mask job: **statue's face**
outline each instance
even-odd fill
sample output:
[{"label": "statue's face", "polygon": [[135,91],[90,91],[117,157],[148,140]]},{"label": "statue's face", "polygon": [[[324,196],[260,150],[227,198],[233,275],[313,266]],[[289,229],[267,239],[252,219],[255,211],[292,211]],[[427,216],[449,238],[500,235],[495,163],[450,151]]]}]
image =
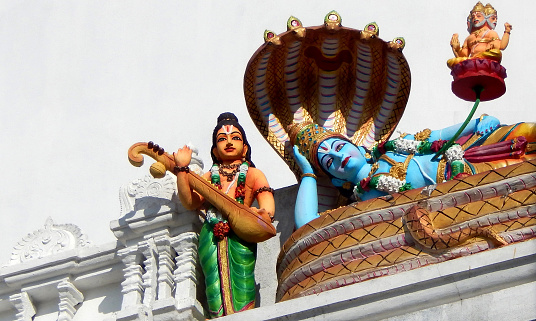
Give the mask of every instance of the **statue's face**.
[{"label": "statue's face", "polygon": [[486,21],[484,14],[481,12],[473,12],[471,15],[471,23],[474,29],[475,27],[478,28],[479,28],[483,26]]},{"label": "statue's face", "polygon": [[497,16],[492,14],[493,15],[490,15],[487,19],[487,21],[491,29],[495,29],[497,22]]},{"label": "statue's face", "polygon": [[238,160],[245,156],[248,147],[244,145],[242,133],[232,125],[225,125],[220,129],[218,131],[216,137],[216,149],[214,152],[217,158],[223,161],[227,160],[230,161]]},{"label": "statue's face", "polygon": [[364,165],[366,161],[358,147],[347,141],[337,138],[330,138],[321,143],[317,152],[317,154],[320,166],[327,172],[337,178],[349,181],[353,180],[356,176],[360,168]]}]

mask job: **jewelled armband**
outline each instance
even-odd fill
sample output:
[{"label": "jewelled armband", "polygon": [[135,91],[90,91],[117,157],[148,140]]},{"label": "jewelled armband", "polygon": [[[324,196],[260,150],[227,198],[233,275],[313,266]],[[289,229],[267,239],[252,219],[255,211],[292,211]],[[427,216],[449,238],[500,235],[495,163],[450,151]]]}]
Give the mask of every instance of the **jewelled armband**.
[{"label": "jewelled armband", "polygon": [[315,179],[316,181],[317,177],[315,174],[311,173],[305,173],[301,175],[301,179],[303,179],[305,177],[311,177]]},{"label": "jewelled armband", "polygon": [[269,192],[273,194],[274,193],[274,189],[270,187],[266,186],[260,188],[255,191],[254,192],[254,197],[255,197],[259,194],[263,192]]},{"label": "jewelled armband", "polygon": [[176,174],[180,172],[184,172],[188,173],[189,172],[189,168],[188,166],[184,166],[180,167],[181,166],[175,166],[173,171],[174,171],[175,175]]}]

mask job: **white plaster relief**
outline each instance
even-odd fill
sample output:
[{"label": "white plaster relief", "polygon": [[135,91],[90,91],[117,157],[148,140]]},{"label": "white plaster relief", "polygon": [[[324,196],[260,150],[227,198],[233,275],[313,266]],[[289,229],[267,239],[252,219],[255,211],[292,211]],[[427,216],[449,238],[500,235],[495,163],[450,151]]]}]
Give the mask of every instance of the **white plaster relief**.
[{"label": "white plaster relief", "polygon": [[20,292],[22,293],[15,294],[10,296],[9,299],[17,311],[16,316],[16,321],[32,321],[34,316],[35,316],[36,312],[35,308],[27,292]]},{"label": "white plaster relief", "polygon": [[156,179],[149,175],[133,181],[127,185],[122,187],[120,191],[121,217],[125,216],[127,214],[141,210],[152,210],[156,213],[162,208],[169,210],[174,210],[177,204],[171,200],[176,197],[176,182],[172,174],[166,173],[165,177],[161,179]]},{"label": "white plaster relief", "polygon": [[194,232],[189,232],[180,235],[172,239],[171,243],[177,254],[175,258],[176,264],[176,268],[174,272],[174,277],[176,285],[175,297],[180,307],[182,301],[188,301],[192,298],[196,298],[196,294],[200,271],[200,268],[197,260],[198,256],[198,235]]},{"label": "white plaster relief", "polygon": [[175,267],[175,260],[174,262],[175,252],[171,246],[170,238],[168,234],[164,234],[159,236],[155,238],[155,242],[157,247],[158,253],[158,300],[166,299],[172,297],[172,292],[174,288],[174,284],[173,271]]},{"label": "white plaster relief", "polygon": [[121,284],[123,297],[121,308],[122,311],[129,307],[133,307],[141,304],[142,300],[143,286],[142,274],[143,276],[143,269],[141,265],[142,255],[137,250],[137,245],[132,247],[126,248],[118,251],[118,254],[122,259],[125,266],[124,270],[124,280]]},{"label": "white plaster relief", "polygon": [[[154,207],[167,207],[171,210],[175,209],[175,204],[179,202],[176,197],[177,192],[176,183],[176,179],[174,175],[167,172],[163,178],[159,179],[154,178],[149,174],[142,178],[133,181],[129,184],[121,188],[120,193],[121,217],[131,212],[135,212],[143,209],[145,210]],[[192,159],[189,166],[192,171],[199,175],[203,175],[203,160],[199,157],[197,148],[189,143],[189,145],[192,150]]]},{"label": "white plaster relief", "polygon": [[55,224],[49,216],[45,223],[45,227],[27,235],[14,247],[9,265],[22,263],[30,260],[37,259],[64,251],[82,247],[86,247],[91,243],[87,240],[87,236],[81,232],[80,228],[73,224]]},{"label": "white plaster relief", "polygon": [[156,299],[157,288],[157,284],[156,280],[157,276],[157,270],[158,268],[156,258],[157,255],[156,250],[156,246],[153,239],[150,238],[140,243],[139,248],[140,252],[142,252],[144,257],[143,264],[145,271],[142,276],[144,293],[143,294],[143,299],[142,301],[144,305],[151,306]]},{"label": "white plaster relief", "polygon": [[58,284],[59,298],[59,306],[58,321],[72,321],[76,312],[76,306],[83,302],[84,298],[83,294],[68,280],[63,280]]}]

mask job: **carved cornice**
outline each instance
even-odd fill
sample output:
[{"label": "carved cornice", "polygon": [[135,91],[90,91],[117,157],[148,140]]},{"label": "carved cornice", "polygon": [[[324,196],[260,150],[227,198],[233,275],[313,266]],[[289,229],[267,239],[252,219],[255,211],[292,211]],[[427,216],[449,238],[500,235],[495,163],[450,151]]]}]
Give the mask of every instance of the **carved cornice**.
[{"label": "carved cornice", "polygon": [[55,224],[49,216],[45,223],[45,227],[27,235],[14,247],[9,265],[22,263],[32,259],[36,259],[73,249],[87,246],[91,243],[87,240],[87,236],[81,232],[80,228],[73,224]]},{"label": "carved cornice", "polygon": [[31,321],[35,315],[36,311],[30,297],[27,292],[22,292],[20,293],[14,294],[9,297],[9,300],[13,305],[17,311],[16,316],[16,321]]}]

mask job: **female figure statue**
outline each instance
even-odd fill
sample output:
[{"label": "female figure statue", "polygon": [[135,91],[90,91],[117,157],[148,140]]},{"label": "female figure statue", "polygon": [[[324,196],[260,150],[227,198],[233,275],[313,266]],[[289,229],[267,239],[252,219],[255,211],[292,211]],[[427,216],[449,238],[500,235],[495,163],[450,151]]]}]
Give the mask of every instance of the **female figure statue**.
[{"label": "female figure statue", "polygon": [[[199,256],[205,279],[207,299],[211,317],[217,317],[253,308],[255,304],[255,286],[254,271],[256,251],[256,243],[248,242],[236,236],[244,226],[235,224],[240,218],[231,219],[224,216],[208,203],[204,225],[199,236]],[[252,208],[260,220],[272,222],[275,209],[273,193],[264,174],[256,168],[251,160],[251,149],[244,131],[233,113],[223,113],[218,117],[217,124],[213,131],[211,155],[213,163],[211,170],[203,177],[240,203],[250,207],[256,198],[260,209]],[[185,208],[190,209],[203,208],[205,200],[199,193],[190,187],[186,173],[193,152],[187,145],[174,153],[179,198]],[[250,224],[245,228],[252,229],[260,228],[254,224]]]},{"label": "female figure statue", "polygon": [[344,136],[310,123],[293,124],[290,130],[290,138],[294,145],[294,156],[303,174],[298,193],[295,211],[295,223],[298,228],[319,216],[318,209],[316,177],[315,172],[328,175],[333,185],[339,188],[343,194],[353,192],[359,200],[365,200],[393,193],[434,184],[456,177],[462,177],[535,157],[535,154],[528,155],[534,148],[533,143],[527,148],[527,139],[535,142],[536,132],[534,124],[526,123],[510,126],[499,127],[499,120],[494,117],[484,115],[478,119],[472,120],[461,134],[465,153],[460,145],[455,145],[448,149],[442,157],[436,160],[434,156],[445,142],[454,136],[460,125],[456,125],[440,130],[431,131],[428,129],[414,135],[405,135],[369,150],[361,146],[356,146]]}]

